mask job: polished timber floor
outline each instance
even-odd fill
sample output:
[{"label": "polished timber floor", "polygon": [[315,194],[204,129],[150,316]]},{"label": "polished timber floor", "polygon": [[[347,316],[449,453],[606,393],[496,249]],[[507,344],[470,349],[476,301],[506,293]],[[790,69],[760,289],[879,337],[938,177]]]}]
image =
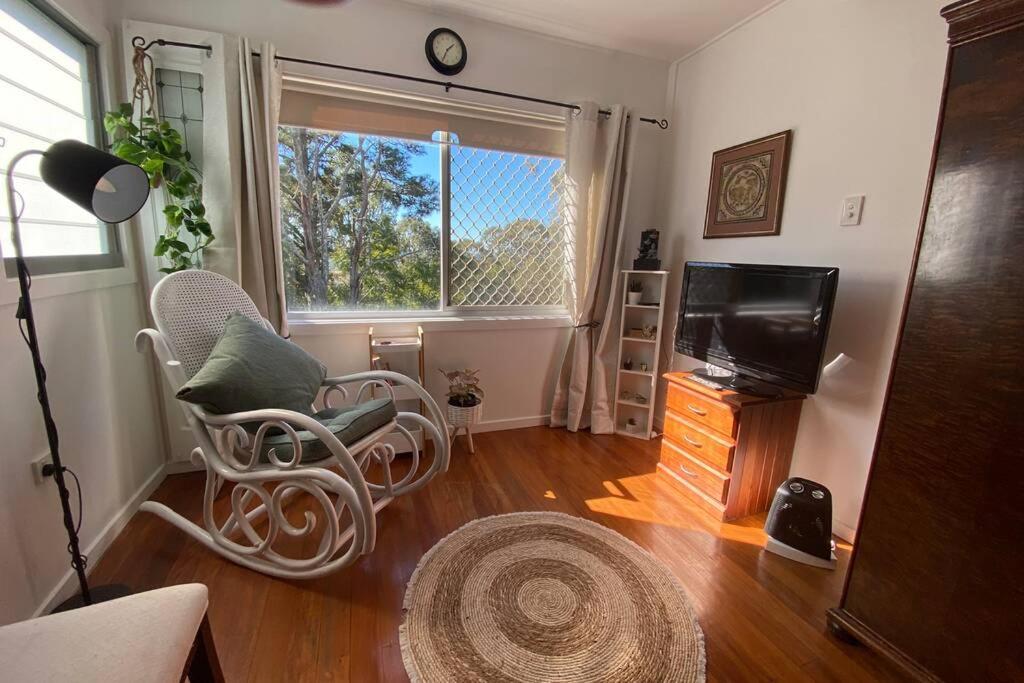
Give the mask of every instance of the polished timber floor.
[{"label": "polished timber floor", "polygon": [[[222,666],[228,681],[406,681],[397,634],[405,585],[423,553],[446,534],[475,518],[516,511],[553,510],[588,518],[626,535],[666,563],[687,589],[705,633],[710,681],[900,681],[898,674],[866,649],[842,643],[826,633],[825,609],[837,605],[851,549],[841,543],[837,571],[807,567],[764,552],[763,517],[732,524],[718,524],[679,497],[664,474],[656,474],[658,444],[619,436],[596,436],[540,427],[476,435],[476,455],[469,455],[458,437],[449,472],[418,492],[398,500],[379,514],[377,549],[348,568],[316,581],[292,582],[263,576],[222,560],[150,514],[137,513],[94,569],[93,583],[120,582],[139,590],[189,582],[205,582],[212,594],[209,614]],[[200,474],[170,475],[152,496],[199,521],[202,483]]]}]

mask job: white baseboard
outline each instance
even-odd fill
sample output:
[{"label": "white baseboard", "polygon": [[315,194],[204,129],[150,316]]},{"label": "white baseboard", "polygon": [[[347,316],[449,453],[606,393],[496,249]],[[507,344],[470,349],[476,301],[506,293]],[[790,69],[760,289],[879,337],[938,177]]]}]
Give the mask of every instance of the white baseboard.
[{"label": "white baseboard", "polygon": [[169,475],[176,474],[205,471],[205,468],[201,465],[194,464],[189,460],[179,460],[165,463],[164,470],[165,475]]},{"label": "white baseboard", "polygon": [[[98,564],[99,560],[141,505],[156,489],[165,477],[167,466],[162,464],[151,476],[132,496],[128,501],[103,528],[95,539],[82,552],[90,559],[86,571],[87,575]],[[77,578],[70,568],[34,613],[33,618],[48,613],[61,602],[76,593],[78,589]]]},{"label": "white baseboard", "polygon": [[473,426],[472,433],[479,433],[517,429],[547,425],[550,421],[550,415],[539,415],[534,416],[481,421]]},{"label": "white baseboard", "polygon": [[855,540],[856,534],[856,529],[853,527],[837,519],[833,518],[832,523],[832,534],[852,544]]}]

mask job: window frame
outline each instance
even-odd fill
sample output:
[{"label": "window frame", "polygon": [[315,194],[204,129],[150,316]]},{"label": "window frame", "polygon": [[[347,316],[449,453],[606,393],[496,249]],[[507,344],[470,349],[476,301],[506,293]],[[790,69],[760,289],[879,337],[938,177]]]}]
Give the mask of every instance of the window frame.
[{"label": "window frame", "polygon": [[[507,305],[481,306],[454,305],[450,304],[449,287],[450,280],[451,196],[451,145],[458,144],[447,139],[447,133],[440,132],[441,139],[436,141],[439,146],[440,168],[439,178],[440,196],[439,212],[441,216],[440,235],[440,304],[438,309],[294,311],[287,309],[286,314],[290,323],[358,323],[370,321],[401,321],[483,319],[513,320],[518,319],[564,319],[570,316],[568,302],[562,305],[511,306]],[[306,130],[322,130],[307,124]],[[280,124],[297,128],[294,124]],[[343,133],[346,131],[329,131],[335,133]]]},{"label": "window frame", "polygon": [[[102,149],[106,144],[106,137],[102,122],[106,109],[104,105],[102,74],[99,55],[100,47],[96,41],[66,16],[45,0],[20,0],[37,10],[85,48],[87,69],[89,76],[89,103],[92,114],[92,144]],[[105,239],[110,250],[100,254],[75,254],[23,257],[33,275],[54,275],[122,268],[126,265],[120,231],[115,224],[105,223],[97,219],[97,224],[106,227]],[[12,255],[3,254],[4,273],[8,279],[17,277],[16,257]],[[43,146],[53,144],[40,140]],[[32,228],[21,225],[22,231]],[[36,136],[25,132],[32,137]]]}]

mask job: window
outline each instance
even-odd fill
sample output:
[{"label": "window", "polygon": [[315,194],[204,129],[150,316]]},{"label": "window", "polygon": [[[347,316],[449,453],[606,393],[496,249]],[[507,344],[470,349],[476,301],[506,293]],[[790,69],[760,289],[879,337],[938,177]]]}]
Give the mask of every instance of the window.
[{"label": "window", "polygon": [[165,68],[155,68],[155,77],[158,102],[157,110],[159,118],[178,131],[182,138],[183,149],[190,153],[192,161],[202,173],[203,149],[203,122],[204,118],[203,99],[203,76],[198,73]]},{"label": "window", "polygon": [[[8,163],[19,152],[30,149],[44,149],[57,140],[72,138],[95,144],[100,140],[97,120],[100,111],[97,93],[95,47],[74,29],[42,7],[24,0],[0,0],[0,130],[0,166],[5,173]],[[97,221],[93,216],[46,186],[39,178],[38,156],[29,156],[16,167],[16,187],[25,208],[20,217],[24,252],[35,274],[84,270],[120,266],[122,262],[115,227]],[[13,275],[13,249],[8,208],[5,200],[0,210],[0,243],[9,275]]]},{"label": "window", "polygon": [[426,105],[380,96],[356,99],[318,91],[286,90],[283,96],[279,134],[280,189],[286,297],[290,313],[421,311],[462,312],[516,309],[564,309],[568,282],[568,246],[560,218],[564,135],[559,121],[537,120],[499,110],[484,113],[433,103]]}]

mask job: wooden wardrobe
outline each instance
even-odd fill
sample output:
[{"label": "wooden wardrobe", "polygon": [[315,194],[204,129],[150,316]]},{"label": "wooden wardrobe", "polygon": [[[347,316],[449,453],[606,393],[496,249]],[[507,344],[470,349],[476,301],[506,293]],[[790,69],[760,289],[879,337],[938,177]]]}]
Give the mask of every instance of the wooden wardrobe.
[{"label": "wooden wardrobe", "polygon": [[921,681],[1024,681],[1024,0],[964,0],[941,11],[949,24],[949,59],[926,206],[853,557],[840,607],[829,612],[833,630],[879,650]]}]

